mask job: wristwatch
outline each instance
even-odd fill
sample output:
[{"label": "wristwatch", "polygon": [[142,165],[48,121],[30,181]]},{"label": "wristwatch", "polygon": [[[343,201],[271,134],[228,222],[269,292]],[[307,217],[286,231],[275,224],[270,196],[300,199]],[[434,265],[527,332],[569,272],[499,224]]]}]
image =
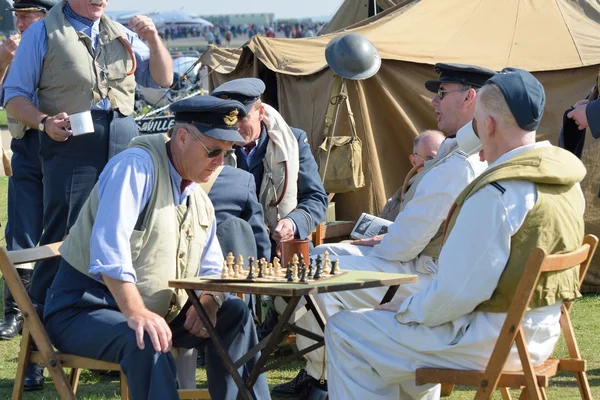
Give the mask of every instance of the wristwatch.
[{"label": "wristwatch", "polygon": [[219,309],[222,307],[223,302],[221,298],[216,294],[207,292],[202,295],[208,295],[213,297]]},{"label": "wristwatch", "polygon": [[49,116],[44,116],[46,117],[43,117],[38,126],[38,130],[41,132],[45,132],[45,123],[48,117]]}]

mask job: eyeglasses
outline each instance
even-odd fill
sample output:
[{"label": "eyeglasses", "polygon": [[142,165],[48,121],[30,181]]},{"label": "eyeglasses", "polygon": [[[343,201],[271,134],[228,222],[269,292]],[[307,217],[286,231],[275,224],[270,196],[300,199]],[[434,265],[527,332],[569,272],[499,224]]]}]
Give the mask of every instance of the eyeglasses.
[{"label": "eyeglasses", "polygon": [[203,146],[207,153],[207,157],[210,158],[214,158],[218,156],[223,153],[224,153],[224,157],[226,157],[231,155],[236,151],[233,149],[227,150],[219,148],[214,148],[210,149],[206,147],[202,141],[199,138],[192,130],[188,130],[201,145]]},{"label": "eyeglasses", "polygon": [[411,153],[416,157],[418,157],[424,160],[425,161],[429,161],[434,159],[434,157],[432,156],[428,156],[424,157],[420,155],[417,153]]},{"label": "eyeglasses", "polygon": [[465,87],[461,88],[452,90],[445,90],[441,88],[438,88],[437,93],[437,95],[441,101],[445,96],[445,94],[455,92],[464,91],[469,89],[469,87]]}]

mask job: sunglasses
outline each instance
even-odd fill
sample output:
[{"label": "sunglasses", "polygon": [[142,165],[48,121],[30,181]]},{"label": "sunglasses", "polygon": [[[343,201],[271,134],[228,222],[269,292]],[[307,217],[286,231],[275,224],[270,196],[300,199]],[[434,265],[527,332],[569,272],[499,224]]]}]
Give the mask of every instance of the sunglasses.
[{"label": "sunglasses", "polygon": [[236,151],[233,149],[227,150],[220,148],[213,148],[211,149],[207,148],[197,135],[191,130],[188,130],[201,145],[203,146],[207,153],[207,157],[209,158],[213,158],[217,157],[221,154],[223,153],[225,158],[226,157],[231,155]]},{"label": "sunglasses", "polygon": [[417,153],[411,153],[416,157],[418,157],[424,160],[425,161],[429,161],[434,159],[434,157],[432,156],[428,156],[424,157],[420,155]]}]

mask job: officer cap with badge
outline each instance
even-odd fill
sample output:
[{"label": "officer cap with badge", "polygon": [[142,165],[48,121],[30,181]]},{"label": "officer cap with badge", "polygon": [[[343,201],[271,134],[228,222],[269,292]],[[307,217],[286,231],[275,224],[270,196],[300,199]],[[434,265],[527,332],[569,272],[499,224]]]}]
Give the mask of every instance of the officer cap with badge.
[{"label": "officer cap with badge", "polygon": [[203,134],[211,138],[218,140],[237,143],[244,143],[244,140],[237,130],[237,122],[246,116],[246,110],[243,104],[235,100],[227,100],[209,96],[202,96],[198,95],[190,98],[179,101],[170,105],[170,111],[175,114],[175,122],[186,123],[193,125]]},{"label": "officer cap with badge", "polygon": [[13,7],[9,8],[8,10],[16,12],[48,12],[53,6],[57,4],[56,0],[14,0]]},{"label": "officer cap with badge", "polygon": [[472,65],[460,64],[437,63],[434,67],[436,71],[439,75],[437,80],[430,80],[425,82],[425,86],[427,90],[434,93],[438,92],[439,88],[442,83],[457,83],[477,88],[482,87],[491,77],[495,75],[495,71],[485,68]]},{"label": "officer cap with badge", "polygon": [[246,108],[246,113],[250,112],[253,106],[264,92],[266,87],[263,81],[257,78],[240,78],[225,83],[216,88],[212,91],[211,96],[223,99],[232,99],[241,102]]}]

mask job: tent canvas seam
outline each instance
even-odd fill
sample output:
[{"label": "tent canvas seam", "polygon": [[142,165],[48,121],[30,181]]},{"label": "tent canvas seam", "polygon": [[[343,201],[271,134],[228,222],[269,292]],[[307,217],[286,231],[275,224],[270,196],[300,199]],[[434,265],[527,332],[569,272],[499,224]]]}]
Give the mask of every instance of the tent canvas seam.
[{"label": "tent canvas seam", "polygon": [[565,18],[562,8],[561,8],[558,0],[555,0],[555,2],[565,25],[567,29],[568,30],[572,41],[581,63],[581,67],[587,65],[585,64],[578,47],[577,44],[574,39],[573,34],[570,27]]}]

